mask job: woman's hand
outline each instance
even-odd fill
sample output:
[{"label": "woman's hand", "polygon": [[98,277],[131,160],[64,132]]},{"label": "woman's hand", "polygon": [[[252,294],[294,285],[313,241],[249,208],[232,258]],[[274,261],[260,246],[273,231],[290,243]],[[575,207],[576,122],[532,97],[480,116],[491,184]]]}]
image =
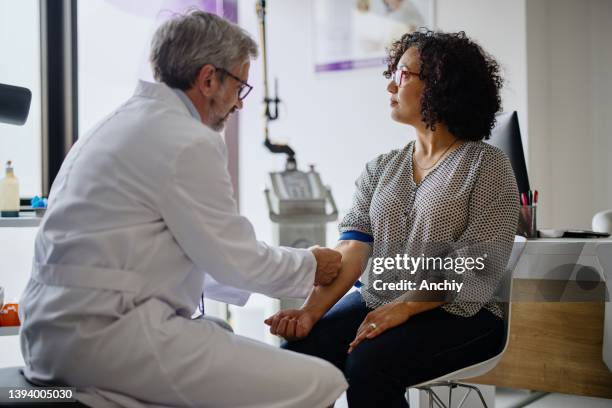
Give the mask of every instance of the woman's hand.
[{"label": "woman's hand", "polygon": [[289,309],[280,311],[265,320],[264,323],[270,327],[270,333],[284,338],[289,341],[297,340],[307,336],[316,322],[318,320],[314,314],[302,309]]},{"label": "woman's hand", "polygon": [[374,310],[368,314],[360,326],[357,331],[356,338],[350,344],[348,353],[351,353],[356,346],[365,339],[371,339],[386,331],[407,321],[412,316],[412,311],[408,303],[404,302],[394,302],[382,306]]}]

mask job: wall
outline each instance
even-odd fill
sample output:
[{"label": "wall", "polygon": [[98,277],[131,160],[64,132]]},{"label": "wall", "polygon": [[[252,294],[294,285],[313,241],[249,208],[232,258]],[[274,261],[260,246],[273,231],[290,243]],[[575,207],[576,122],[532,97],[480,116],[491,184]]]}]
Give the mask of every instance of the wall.
[{"label": "wall", "polygon": [[594,212],[612,207],[612,165],[610,159],[612,152],[612,118],[608,112],[612,95],[612,78],[609,71],[612,66],[612,48],[608,45],[612,35],[612,28],[609,23],[612,16],[612,2],[605,0],[540,0],[527,2],[528,69],[529,139],[530,160],[529,165],[532,183],[540,191],[539,226],[589,228]]},{"label": "wall", "polygon": [[40,70],[40,48],[38,24],[39,18],[39,2],[35,0],[24,0],[20,1],[0,1],[0,83],[24,87],[31,89],[32,97],[28,119],[23,126],[0,123],[0,178],[4,176],[5,162],[11,159],[14,163],[15,173],[20,182],[20,191],[22,196],[29,197],[41,194],[41,119]]},{"label": "wall", "polygon": [[[527,71],[526,30],[525,1],[489,0],[437,0],[437,25],[440,30],[447,31],[465,31],[468,36],[474,39],[501,64],[504,86],[502,90],[503,111],[518,111],[523,143],[526,147],[528,138],[527,125],[528,121],[527,100]],[[530,152],[525,151],[527,157]]]}]

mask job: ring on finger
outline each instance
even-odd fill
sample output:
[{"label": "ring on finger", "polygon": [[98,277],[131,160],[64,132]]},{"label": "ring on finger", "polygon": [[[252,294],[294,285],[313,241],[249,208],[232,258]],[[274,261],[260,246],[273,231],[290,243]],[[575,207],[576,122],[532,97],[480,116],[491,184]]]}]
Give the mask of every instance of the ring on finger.
[{"label": "ring on finger", "polygon": [[372,330],[375,330],[377,327],[378,326],[374,323],[370,323],[369,326]]}]

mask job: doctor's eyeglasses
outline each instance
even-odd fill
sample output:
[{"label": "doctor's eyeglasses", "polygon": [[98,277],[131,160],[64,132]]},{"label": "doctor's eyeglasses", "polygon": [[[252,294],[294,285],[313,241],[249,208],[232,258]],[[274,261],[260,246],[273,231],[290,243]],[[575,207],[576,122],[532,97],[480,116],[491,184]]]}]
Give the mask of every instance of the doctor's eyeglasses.
[{"label": "doctor's eyeglasses", "polygon": [[246,98],[246,96],[250,93],[253,88],[252,86],[227,70],[227,69],[215,67],[217,70],[222,72],[237,81],[241,84],[239,88],[238,89],[238,99],[242,101]]}]

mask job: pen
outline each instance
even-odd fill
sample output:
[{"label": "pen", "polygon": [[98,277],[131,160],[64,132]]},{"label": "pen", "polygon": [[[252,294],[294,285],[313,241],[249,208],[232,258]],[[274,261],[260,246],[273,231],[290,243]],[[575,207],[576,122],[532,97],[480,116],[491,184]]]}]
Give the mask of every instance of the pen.
[{"label": "pen", "polygon": [[527,206],[527,197],[525,193],[521,193],[520,197],[522,206]]},{"label": "pen", "polygon": [[528,205],[532,205],[533,203],[533,197],[531,189],[530,191],[529,189],[527,193]]},{"label": "pen", "polygon": [[537,204],[538,200],[538,190],[535,190],[534,193],[534,204]]}]

